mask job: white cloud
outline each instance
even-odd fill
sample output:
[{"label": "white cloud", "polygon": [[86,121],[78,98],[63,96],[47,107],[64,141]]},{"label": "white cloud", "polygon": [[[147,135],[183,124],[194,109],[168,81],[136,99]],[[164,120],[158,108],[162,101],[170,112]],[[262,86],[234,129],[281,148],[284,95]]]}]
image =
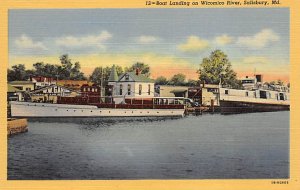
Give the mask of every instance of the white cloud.
[{"label": "white cloud", "polygon": [[105,49],[105,45],[103,43],[112,38],[112,34],[106,31],[102,31],[100,34],[96,35],[78,36],[67,36],[56,39],[55,42],[58,46],[71,48],[90,47],[97,47],[103,49]]},{"label": "white cloud", "polygon": [[224,45],[231,44],[233,41],[233,37],[226,35],[228,34],[223,34],[223,35],[215,37],[215,42],[219,45]]},{"label": "white cloud", "polygon": [[155,42],[159,41],[158,40],[158,38],[154,36],[149,36],[143,35],[137,38],[137,42],[143,44],[147,44]]},{"label": "white cloud", "polygon": [[23,35],[16,39],[15,42],[15,43],[18,48],[25,49],[43,50],[47,50],[47,49],[42,42],[35,42],[31,39],[33,38],[28,37],[27,35],[23,34]]},{"label": "white cloud", "polygon": [[190,53],[196,53],[205,49],[209,47],[209,42],[207,40],[201,39],[197,36],[189,36],[186,42],[182,44],[179,44],[177,47],[180,51]]},{"label": "white cloud", "polygon": [[258,48],[262,48],[273,42],[279,41],[280,38],[278,34],[276,34],[273,30],[269,29],[263,29],[263,30],[256,34],[252,36],[247,36],[239,37],[237,43],[242,46],[245,46],[253,49]]}]

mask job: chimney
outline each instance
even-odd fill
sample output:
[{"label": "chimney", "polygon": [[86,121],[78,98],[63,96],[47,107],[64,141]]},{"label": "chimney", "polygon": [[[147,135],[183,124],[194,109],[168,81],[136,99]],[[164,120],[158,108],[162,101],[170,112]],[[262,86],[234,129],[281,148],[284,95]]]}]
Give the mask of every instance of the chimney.
[{"label": "chimney", "polygon": [[136,75],[139,75],[140,71],[139,68],[136,68]]}]

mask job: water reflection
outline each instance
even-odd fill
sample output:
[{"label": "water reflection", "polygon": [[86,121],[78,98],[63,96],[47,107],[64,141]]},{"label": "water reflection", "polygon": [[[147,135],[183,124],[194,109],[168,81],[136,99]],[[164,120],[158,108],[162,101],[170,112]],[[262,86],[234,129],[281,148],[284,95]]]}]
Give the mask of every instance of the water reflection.
[{"label": "water reflection", "polygon": [[146,122],[153,122],[162,121],[175,120],[182,119],[182,117],[102,117],[100,118],[93,117],[89,118],[28,118],[28,121],[31,122],[50,123],[70,123],[86,125],[95,125],[106,126],[106,125],[110,126],[115,124],[126,123],[130,123],[135,122],[133,123]]},{"label": "water reflection", "polygon": [[289,178],[289,112],[278,112],[276,113],[261,113],[225,116],[217,114],[213,115],[206,115],[195,117],[191,116],[182,118],[78,118],[60,119],[56,118],[30,119],[29,124],[29,132],[9,138],[8,145],[8,179],[15,179],[225,179],[232,178],[236,179],[253,178],[257,179],[264,178]]}]

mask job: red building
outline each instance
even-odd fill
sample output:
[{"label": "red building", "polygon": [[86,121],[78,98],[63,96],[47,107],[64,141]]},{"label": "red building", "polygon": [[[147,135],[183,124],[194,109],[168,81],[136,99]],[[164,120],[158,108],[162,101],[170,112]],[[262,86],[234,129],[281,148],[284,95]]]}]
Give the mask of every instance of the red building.
[{"label": "red building", "polygon": [[85,84],[83,84],[80,89],[81,96],[101,96],[101,87],[98,86],[94,84],[90,86],[91,85]]}]

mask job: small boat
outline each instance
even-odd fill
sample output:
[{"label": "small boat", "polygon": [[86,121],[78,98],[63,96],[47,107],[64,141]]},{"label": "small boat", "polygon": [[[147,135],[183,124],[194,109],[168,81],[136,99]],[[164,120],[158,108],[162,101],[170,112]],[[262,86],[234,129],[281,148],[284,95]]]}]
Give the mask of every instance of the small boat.
[{"label": "small boat", "polygon": [[178,98],[165,98],[157,97],[149,99],[131,99],[129,103],[116,104],[110,103],[107,104],[103,103],[98,103],[85,105],[79,104],[53,103],[24,102],[18,101],[10,101],[11,109],[11,117],[41,117],[45,118],[52,117],[115,117],[184,117],[185,105],[182,99]]}]

